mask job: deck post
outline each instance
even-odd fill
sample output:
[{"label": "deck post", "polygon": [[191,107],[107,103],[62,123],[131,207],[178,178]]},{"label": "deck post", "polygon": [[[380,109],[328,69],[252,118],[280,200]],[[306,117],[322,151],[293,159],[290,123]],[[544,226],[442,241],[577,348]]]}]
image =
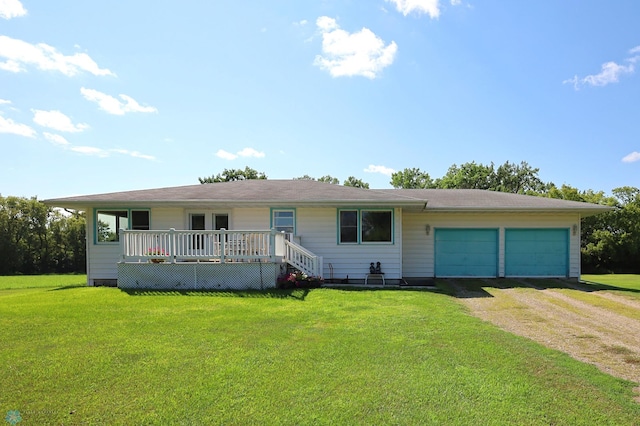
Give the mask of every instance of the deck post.
[{"label": "deck post", "polygon": [[123,228],[119,228],[118,233],[118,237],[120,252],[122,255],[122,262],[125,262],[126,257],[125,248],[124,238],[125,238],[124,230]]},{"label": "deck post", "polygon": [[227,249],[226,244],[227,246],[227,240],[226,235],[227,231],[226,228],[221,228],[220,231],[220,263],[225,263],[225,254]]},{"label": "deck post", "polygon": [[176,241],[175,232],[175,228],[170,228],[169,231],[169,238],[170,250],[169,252],[171,256],[171,263],[175,264],[176,262],[177,245]]}]

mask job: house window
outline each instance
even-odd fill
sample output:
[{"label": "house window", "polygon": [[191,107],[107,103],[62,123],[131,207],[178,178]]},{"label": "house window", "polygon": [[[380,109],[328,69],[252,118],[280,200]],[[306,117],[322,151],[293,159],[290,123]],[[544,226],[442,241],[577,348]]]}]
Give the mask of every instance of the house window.
[{"label": "house window", "polygon": [[280,232],[284,232],[290,234],[295,234],[295,210],[291,209],[282,210],[272,210],[272,228],[274,228]]},{"label": "house window", "polygon": [[393,241],[393,234],[392,230],[393,224],[393,215],[391,210],[373,210],[362,209],[358,210],[339,210],[339,243],[389,243]]},{"label": "house window", "polygon": [[147,210],[129,210],[96,210],[95,219],[96,236],[95,241],[99,243],[119,242],[119,229],[150,230],[150,212]]},{"label": "house window", "polygon": [[344,210],[340,212],[340,243],[358,243],[358,211],[354,210],[350,210],[348,211]]}]

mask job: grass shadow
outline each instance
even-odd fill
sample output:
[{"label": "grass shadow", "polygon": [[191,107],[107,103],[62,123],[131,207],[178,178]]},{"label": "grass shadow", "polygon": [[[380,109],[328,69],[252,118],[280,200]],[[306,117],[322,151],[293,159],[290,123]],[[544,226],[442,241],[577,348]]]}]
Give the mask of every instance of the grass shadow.
[{"label": "grass shadow", "polygon": [[158,297],[167,296],[211,297],[226,298],[285,299],[304,301],[311,290],[309,289],[279,289],[257,290],[162,290],[140,289],[121,289],[119,290],[131,296],[154,296]]},{"label": "grass shadow", "polygon": [[437,279],[435,283],[444,293],[457,298],[475,298],[494,297],[485,289],[492,288],[504,290],[505,289],[526,288],[539,290],[554,289],[567,289],[585,292],[608,291],[618,291],[634,293],[640,293],[640,290],[614,286],[590,281],[579,281],[574,279],[558,278],[499,278],[495,279],[489,278],[484,279],[474,278],[460,278],[450,279]]},{"label": "grass shadow", "polygon": [[85,283],[81,283],[77,284],[72,284],[61,286],[54,288],[49,289],[48,291],[56,291],[74,289],[83,287],[87,287],[87,284]]}]

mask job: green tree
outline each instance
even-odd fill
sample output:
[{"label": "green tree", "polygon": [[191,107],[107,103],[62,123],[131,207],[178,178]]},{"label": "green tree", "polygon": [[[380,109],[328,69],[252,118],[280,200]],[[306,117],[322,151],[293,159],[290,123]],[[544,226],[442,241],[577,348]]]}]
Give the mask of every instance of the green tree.
[{"label": "green tree", "polygon": [[59,210],[55,210],[50,214],[49,223],[50,236],[49,240],[51,244],[50,251],[50,265],[49,272],[65,273],[72,272],[86,272],[86,221],[84,212],[71,212],[63,213]]},{"label": "green tree", "polygon": [[319,178],[318,179],[319,182],[324,182],[337,185],[339,184],[339,179],[336,178],[329,175],[326,175]]},{"label": "green tree", "polygon": [[267,179],[265,172],[260,172],[247,166],[246,166],[244,170],[240,169],[224,169],[222,173],[208,177],[203,178],[199,177],[198,179],[201,184],[234,181],[256,179]]},{"label": "green tree", "polygon": [[402,171],[399,171],[392,174],[390,183],[394,188],[413,189],[419,189],[432,188],[435,186],[433,181],[428,173],[422,171],[418,168],[406,168]]},{"label": "green tree", "polygon": [[495,170],[494,184],[491,189],[502,192],[529,194],[537,194],[545,191],[545,185],[538,176],[539,168],[532,168],[528,163],[523,161],[519,164],[514,164],[507,161]]},{"label": "green tree", "polygon": [[364,182],[360,179],[358,179],[353,176],[349,176],[344,182],[343,185],[346,186],[361,188],[365,189],[369,189],[369,184],[365,182]]},{"label": "green tree", "polygon": [[497,188],[493,163],[489,166],[478,164],[472,162],[470,163],[465,163],[460,166],[454,164],[450,166],[446,174],[441,179],[436,179],[435,184],[436,187],[446,189],[481,189],[488,190]]}]

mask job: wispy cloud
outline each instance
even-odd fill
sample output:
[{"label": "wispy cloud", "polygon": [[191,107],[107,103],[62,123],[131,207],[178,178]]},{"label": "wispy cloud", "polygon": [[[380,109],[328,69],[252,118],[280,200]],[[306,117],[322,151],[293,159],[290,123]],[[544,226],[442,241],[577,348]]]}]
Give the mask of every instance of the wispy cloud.
[{"label": "wispy cloud", "polygon": [[9,118],[5,118],[0,114],[0,133],[14,134],[19,136],[32,137],[32,138],[36,136],[36,131],[32,128],[26,124],[18,123]]},{"label": "wispy cloud", "polygon": [[579,90],[583,86],[587,85],[592,86],[605,86],[613,83],[617,83],[622,75],[629,74],[633,74],[635,71],[635,64],[640,58],[640,45],[629,50],[629,56],[624,60],[627,64],[621,64],[611,61],[602,64],[601,71],[597,74],[588,75],[584,77],[579,77],[576,75],[569,79],[563,81],[563,84],[572,84],[575,90]]},{"label": "wispy cloud", "polygon": [[0,105],[7,104],[11,104],[12,102],[10,100],[0,99]]},{"label": "wispy cloud", "polygon": [[[438,18],[440,14],[439,0],[386,0],[386,1],[395,5],[397,10],[405,16],[406,16],[412,13],[421,14],[426,14],[433,18]],[[450,4],[455,5],[460,1],[452,0]]]},{"label": "wispy cloud", "polygon": [[369,173],[377,173],[382,174],[387,176],[391,176],[395,171],[394,169],[383,166],[377,165],[370,165],[362,171]]},{"label": "wispy cloud", "polygon": [[97,103],[102,110],[110,114],[117,115],[124,115],[125,113],[132,112],[154,113],[158,112],[157,108],[150,106],[143,106],[131,97],[120,93],[119,97],[124,101],[121,101],[112,96],[93,89],[88,89],[83,86],[80,90],[84,98],[90,101]]},{"label": "wispy cloud", "polygon": [[112,156],[114,154],[118,154],[153,161],[157,160],[155,156],[144,154],[137,151],[133,151],[125,149],[106,149],[90,146],[72,145],[66,138],[60,135],[47,132],[43,132],[45,139],[54,145],[69,151],[84,155],[104,158]]},{"label": "wispy cloud", "polygon": [[239,157],[248,157],[261,158],[265,157],[265,153],[256,150],[252,148],[247,147],[238,152],[234,154],[225,150],[221,149],[216,152],[216,156],[223,159],[228,160],[233,160]]},{"label": "wispy cloud", "polygon": [[53,134],[48,132],[43,132],[45,139],[51,142],[55,145],[62,146],[68,146],[71,144],[62,136],[57,134]]},{"label": "wispy cloud", "polygon": [[135,158],[139,158],[147,160],[156,160],[156,157],[151,155],[143,154],[137,151],[132,151],[124,149],[113,149],[112,152],[124,155],[127,155]]},{"label": "wispy cloud", "polygon": [[630,163],[640,161],[640,152],[634,151],[624,157],[623,157],[622,161],[626,163]]},{"label": "wispy cloud", "polygon": [[320,16],[315,23],[322,34],[322,55],[317,55],[313,64],[326,70],[334,77],[349,76],[363,76],[374,80],[382,70],[393,63],[397,50],[397,44],[393,41],[386,46],[383,40],[366,27],[357,32],[350,33],[340,28],[335,19],[325,16]]},{"label": "wispy cloud", "polygon": [[81,132],[89,128],[89,125],[84,123],[74,124],[70,118],[61,112],[56,110],[46,111],[33,109],[34,116],[33,121],[40,126],[63,132],[69,132],[74,133]]},{"label": "wispy cloud", "polygon": [[0,0],[0,18],[9,19],[16,17],[25,16],[27,13],[27,11],[19,0]]},{"label": "wispy cloud", "polygon": [[76,53],[72,55],[64,55],[55,48],[43,43],[33,44],[6,36],[0,35],[0,58],[5,60],[0,62],[0,69],[14,73],[26,71],[28,66],[34,66],[40,70],[51,71],[56,71],[68,76],[74,76],[82,72],[86,72],[99,76],[115,76],[115,74],[108,69],[100,68],[94,60],[90,56],[85,53]]}]

